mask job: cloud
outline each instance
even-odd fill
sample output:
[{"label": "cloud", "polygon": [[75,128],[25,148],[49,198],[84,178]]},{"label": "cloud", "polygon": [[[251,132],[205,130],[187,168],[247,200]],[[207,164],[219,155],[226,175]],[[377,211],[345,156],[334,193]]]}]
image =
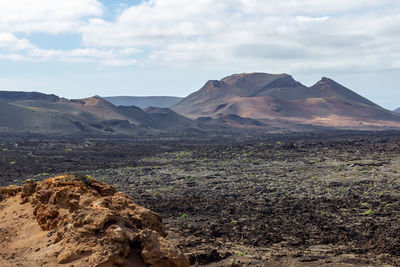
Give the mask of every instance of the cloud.
[{"label": "cloud", "polygon": [[66,1],[58,0],[2,0],[0,3],[0,31],[18,32],[29,33],[37,32],[52,33],[52,34],[71,31],[75,31],[82,23],[82,19],[88,17],[97,17],[102,15],[103,11],[102,4],[96,0],[70,0]]},{"label": "cloud", "polygon": [[24,38],[18,39],[14,34],[7,32],[0,32],[0,48],[11,50],[26,50],[31,49],[35,47],[30,41]]},{"label": "cloud", "polygon": [[[145,60],[147,64],[183,65],[223,68],[227,65],[243,62],[254,67],[272,65],[277,69],[283,69],[289,64],[303,69],[318,66],[334,69],[347,67],[346,69],[357,67],[361,69],[398,68],[399,55],[392,49],[399,44],[398,36],[392,33],[400,28],[400,3],[390,0],[377,1],[369,0],[289,0],[285,1],[259,0],[205,0],[188,2],[184,0],[150,0],[128,8],[122,11],[114,22],[98,18],[89,20],[89,23],[81,28],[84,45],[101,48],[138,47],[146,47],[151,51]],[[367,66],[361,64],[373,64]]]},{"label": "cloud", "polygon": [[36,48],[29,51],[27,55],[30,58],[36,61],[48,61],[55,60],[65,62],[90,62],[99,63],[99,65],[108,66],[123,66],[137,64],[137,60],[132,59],[131,56],[136,54],[140,50],[132,49],[106,49],[88,48],[84,48],[68,50],[42,49]]},{"label": "cloud", "polygon": [[[283,1],[263,0],[200,0],[196,1],[176,0],[147,0],[131,6],[120,6],[111,20],[105,17],[105,8],[98,0],[72,0],[66,1],[44,0],[15,0],[0,2],[0,41],[0,49],[7,50],[11,58],[17,59],[16,55],[18,50],[21,56],[18,60],[56,60],[66,62],[96,62],[101,66],[123,66],[135,64],[150,65],[163,65],[175,67],[191,67],[222,70],[238,65],[245,66],[249,69],[265,69],[276,72],[322,70],[365,71],[400,68],[400,41],[400,3],[396,0],[287,0]],[[53,34],[71,32],[82,36],[82,44],[80,48],[70,50],[44,49],[35,46],[29,42],[29,33],[42,32]],[[24,38],[14,37],[20,32],[27,34]],[[3,58],[7,58],[7,53],[3,53]]]},{"label": "cloud", "polygon": [[38,62],[49,61],[72,62],[93,62],[103,66],[125,66],[139,63],[135,60],[131,57],[141,51],[135,48],[115,49],[105,48],[101,49],[95,48],[81,48],[69,50],[51,49],[42,49],[34,45],[28,40],[25,38],[18,38],[12,33],[0,33],[0,53],[0,59],[15,61],[25,61]]},{"label": "cloud", "polygon": [[264,14],[273,15],[280,14],[285,16],[288,15],[294,15],[298,14],[323,16],[337,14],[341,14],[354,11],[380,7],[391,4],[396,4],[396,0],[384,0],[380,1],[370,0],[350,0],[352,1],[344,0],[290,0],[282,1],[266,0],[262,1],[258,0],[239,0],[240,8],[246,12],[256,14]]},{"label": "cloud", "polygon": [[305,22],[303,23],[312,22],[320,22],[325,21],[331,18],[329,16],[319,17],[300,16],[298,16],[296,17],[299,22]]}]

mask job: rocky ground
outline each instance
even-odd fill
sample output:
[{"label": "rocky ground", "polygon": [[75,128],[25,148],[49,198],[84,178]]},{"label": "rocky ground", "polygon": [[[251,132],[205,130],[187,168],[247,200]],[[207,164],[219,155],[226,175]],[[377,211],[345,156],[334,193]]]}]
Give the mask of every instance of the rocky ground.
[{"label": "rocky ground", "polygon": [[282,136],[242,143],[236,142],[193,144],[163,142],[150,144],[138,144],[122,142],[102,142],[94,140],[75,142],[5,142],[0,149],[2,184],[18,183],[27,178],[40,180],[50,175],[66,172],[79,171],[111,184],[133,197],[136,202],[162,215],[169,239],[182,249],[188,256],[192,264],[215,266],[381,266],[400,266],[400,223],[400,133],[360,133],[354,132],[336,136],[304,137]]}]

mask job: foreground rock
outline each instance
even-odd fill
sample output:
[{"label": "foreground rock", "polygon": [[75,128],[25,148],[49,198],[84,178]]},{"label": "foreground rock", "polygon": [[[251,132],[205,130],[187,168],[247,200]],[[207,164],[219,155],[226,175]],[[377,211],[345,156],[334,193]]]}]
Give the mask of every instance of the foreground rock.
[{"label": "foreground rock", "polygon": [[188,261],[184,255],[167,240],[160,215],[138,205],[128,196],[117,191],[112,187],[87,176],[78,176],[66,175],[48,179],[38,183],[28,180],[23,187],[12,186],[0,188],[0,215],[2,219],[0,225],[0,246],[0,260],[1,266],[11,266],[21,264],[29,264],[29,266],[51,266],[68,263],[78,266],[189,266]]}]

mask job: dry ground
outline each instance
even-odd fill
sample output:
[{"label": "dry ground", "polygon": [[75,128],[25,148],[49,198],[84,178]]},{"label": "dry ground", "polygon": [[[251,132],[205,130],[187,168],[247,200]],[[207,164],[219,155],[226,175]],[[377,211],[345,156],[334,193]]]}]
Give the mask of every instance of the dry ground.
[{"label": "dry ground", "polygon": [[48,232],[42,231],[33,214],[33,208],[29,203],[25,204],[21,204],[12,197],[0,202],[0,211],[2,216],[0,222],[0,266],[8,267],[15,266],[30,266],[34,267],[45,266],[59,266],[56,264],[57,258],[54,253],[59,249],[59,244],[52,244],[54,237],[47,236]]}]

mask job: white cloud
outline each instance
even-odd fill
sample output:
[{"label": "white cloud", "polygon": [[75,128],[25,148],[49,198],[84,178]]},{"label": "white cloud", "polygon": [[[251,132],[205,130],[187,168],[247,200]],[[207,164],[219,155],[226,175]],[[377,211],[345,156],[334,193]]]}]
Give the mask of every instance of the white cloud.
[{"label": "white cloud", "polygon": [[2,48],[10,50],[26,50],[34,48],[34,44],[33,46],[30,41],[24,38],[20,39],[17,38],[14,34],[7,32],[0,32],[0,48]]},{"label": "white cloud", "polygon": [[299,22],[320,22],[325,21],[331,18],[327,16],[321,17],[316,17],[302,16],[298,16],[296,17]]},{"label": "white cloud", "polygon": [[76,27],[80,26],[82,22],[82,18],[102,15],[103,8],[100,2],[96,0],[2,0],[0,3],[0,31],[18,32],[29,33],[35,32],[58,33],[68,31],[75,31]]},{"label": "white cloud", "polygon": [[400,26],[399,12],[400,3],[393,0],[376,1],[372,0],[289,0],[285,1],[259,0],[203,0],[199,1],[173,0],[152,0],[126,9],[112,22],[99,18],[93,19],[81,29],[84,44],[98,48],[145,47],[150,51],[146,63],[151,64],[158,63],[170,65],[201,65],[214,68],[223,68],[228,65],[244,63],[256,68],[271,64],[277,69],[283,69],[289,65],[304,69],[320,66],[334,69],[347,67],[364,69],[383,68],[398,68],[399,55],[392,50],[399,45],[399,37],[393,31],[399,32]]},{"label": "white cloud", "polygon": [[[251,69],[266,69],[272,72],[307,71],[313,69],[324,69],[361,71],[400,68],[400,9],[399,0],[287,0],[283,1],[269,0],[155,0],[143,1],[139,4],[116,10],[115,19],[111,20],[104,18],[104,6],[97,0],[71,0],[67,1],[45,0],[2,0],[0,4],[0,32],[0,49],[9,51],[11,58],[15,58],[16,51],[20,51],[20,60],[27,59],[36,61],[55,60],[66,62],[96,62],[102,66],[122,66],[136,64],[179,66],[192,66],[222,70],[234,65],[243,65]],[[82,47],[68,51],[57,49],[40,49],[29,42],[29,34],[34,32],[55,33],[73,32],[82,36]],[[15,37],[18,32],[26,33],[26,39]],[[8,54],[3,53],[3,59]]]},{"label": "white cloud", "polygon": [[69,50],[51,49],[41,49],[34,45],[28,40],[24,38],[19,39],[14,35],[10,33],[0,33],[0,49],[5,52],[0,53],[0,59],[3,59],[15,61],[28,61],[37,62],[50,61],[73,62],[93,62],[105,66],[123,66],[137,64],[137,60],[133,60],[131,57],[140,51],[134,48],[116,49],[105,48],[101,49],[95,48],[81,48]]},{"label": "white cloud", "polygon": [[30,60],[35,61],[50,61],[73,62],[90,62],[97,63],[102,66],[124,66],[131,65],[139,63],[131,57],[139,51],[135,49],[108,49],[86,48],[82,48],[70,50],[46,49],[34,48],[36,49],[29,50],[26,55]]},{"label": "white cloud", "polygon": [[0,54],[0,59],[2,59],[14,61],[25,61],[29,60],[28,58],[20,54],[6,53],[8,54]]},{"label": "white cloud", "polygon": [[265,0],[238,0],[242,9],[249,13],[257,14],[290,15],[302,14],[309,15],[316,15],[318,16],[332,14],[343,13],[355,10],[374,8],[389,4],[396,4],[396,0],[384,0],[380,1],[372,0],[287,0],[283,1]]}]

